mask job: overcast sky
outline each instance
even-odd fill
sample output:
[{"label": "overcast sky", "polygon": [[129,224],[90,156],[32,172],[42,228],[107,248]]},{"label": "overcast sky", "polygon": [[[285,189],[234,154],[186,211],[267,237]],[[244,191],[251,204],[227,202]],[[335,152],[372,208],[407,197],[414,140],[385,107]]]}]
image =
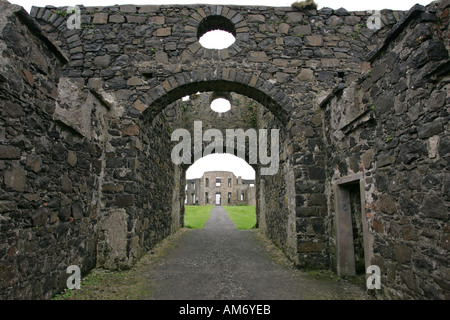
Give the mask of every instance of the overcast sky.
[{"label": "overcast sky", "polygon": [[[12,3],[21,5],[29,12],[32,6],[42,7],[48,5],[59,7],[79,5],[100,7],[121,4],[134,4],[138,5],[149,4],[161,5],[180,4],[201,4],[244,5],[248,6],[255,5],[283,7],[289,7],[295,0],[208,0],[204,1],[200,0],[69,0],[65,1],[59,0],[8,0]],[[222,155],[210,155],[199,160],[188,169],[187,174],[187,178],[198,178],[202,176],[203,172],[216,170],[231,171],[237,176],[241,176],[246,179],[254,179],[254,171],[245,161],[234,156],[224,154]],[[414,4],[418,3],[424,5],[428,4],[432,1],[410,0],[369,0],[317,0],[319,8],[326,7],[337,9],[342,7],[350,11],[365,10],[380,10],[384,9],[405,10],[409,10]]]}]

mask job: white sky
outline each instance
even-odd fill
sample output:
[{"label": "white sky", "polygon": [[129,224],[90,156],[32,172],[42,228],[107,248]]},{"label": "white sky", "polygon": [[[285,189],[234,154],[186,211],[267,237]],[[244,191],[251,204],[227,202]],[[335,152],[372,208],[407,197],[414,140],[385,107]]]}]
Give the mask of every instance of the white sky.
[{"label": "white sky", "polygon": [[[97,7],[123,4],[148,5],[193,4],[203,4],[244,5],[248,6],[255,5],[281,7],[288,7],[296,0],[202,0],[99,0],[67,0],[63,1],[59,0],[9,0],[9,2],[23,6],[29,12],[33,5],[41,7],[48,5],[59,7],[80,5]],[[231,171],[237,176],[241,176],[245,179],[254,179],[254,170],[243,160],[234,156],[225,154],[220,155],[212,154],[199,160],[188,169],[186,176],[188,179],[201,177],[203,172],[216,170]],[[417,3],[424,5],[430,4],[431,0],[375,0],[315,0],[318,4],[319,8],[326,7],[337,9],[342,7],[350,11],[365,10],[380,10],[384,9],[403,10],[408,10]]]},{"label": "white sky", "polygon": [[255,173],[252,167],[245,162],[245,160],[239,158],[233,155],[227,154],[211,154],[198,160],[187,170],[186,175],[186,179],[199,178],[202,176],[204,172],[211,171],[230,171],[234,173],[238,178],[240,176],[244,179],[255,179]]}]

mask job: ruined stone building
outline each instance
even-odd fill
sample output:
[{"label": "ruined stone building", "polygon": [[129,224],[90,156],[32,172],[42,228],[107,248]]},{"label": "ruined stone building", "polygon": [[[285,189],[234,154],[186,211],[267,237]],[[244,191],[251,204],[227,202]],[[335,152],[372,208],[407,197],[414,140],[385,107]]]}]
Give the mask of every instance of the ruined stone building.
[{"label": "ruined stone building", "polygon": [[197,179],[188,179],[186,182],[186,192],[185,204],[190,205],[256,205],[256,194],[255,181],[251,179],[243,179],[240,177],[236,177],[232,172],[220,171],[209,171],[204,173],[202,177]]},{"label": "ruined stone building", "polygon": [[[299,10],[291,7],[264,7],[216,5],[130,5],[102,7],[33,7],[30,14],[20,7],[0,0],[0,299],[49,298],[66,287],[68,265],[79,265],[83,275],[96,267],[119,270],[131,267],[151,248],[184,225],[186,170],[210,145],[208,132],[225,136],[227,129],[242,129],[245,133],[279,132],[279,144],[258,145],[261,152],[277,147],[277,172],[265,175],[268,164],[259,152],[256,163],[249,144],[243,156],[255,170],[255,202],[258,228],[267,235],[298,268],[327,269],[341,276],[364,274],[370,266],[379,266],[381,289],[368,289],[374,296],[385,299],[450,299],[449,249],[450,153],[449,0],[414,6],[409,11],[349,11],[342,9]],[[179,162],[173,161],[172,153],[180,127],[204,138]],[[221,50],[203,48],[198,38],[214,28],[230,32],[235,38],[233,45]],[[232,109],[220,114],[210,109],[210,102],[219,96],[230,101]],[[231,148],[226,151],[238,155],[242,149]],[[195,121],[201,121],[201,130],[196,130]]]}]

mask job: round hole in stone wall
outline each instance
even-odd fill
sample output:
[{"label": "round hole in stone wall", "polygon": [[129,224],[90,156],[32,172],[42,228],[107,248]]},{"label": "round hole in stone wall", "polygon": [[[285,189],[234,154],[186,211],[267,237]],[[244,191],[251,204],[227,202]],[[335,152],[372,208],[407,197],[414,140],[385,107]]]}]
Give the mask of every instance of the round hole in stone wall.
[{"label": "round hole in stone wall", "polygon": [[199,26],[197,31],[197,35],[200,43],[204,48],[211,49],[223,49],[227,48],[232,45],[235,41],[236,33],[234,25],[230,20],[224,17],[220,16],[210,16],[202,20]]},{"label": "round hole in stone wall", "polygon": [[228,111],[231,109],[231,105],[230,101],[224,98],[217,98],[212,101],[210,106],[212,110],[219,113],[223,113]]}]

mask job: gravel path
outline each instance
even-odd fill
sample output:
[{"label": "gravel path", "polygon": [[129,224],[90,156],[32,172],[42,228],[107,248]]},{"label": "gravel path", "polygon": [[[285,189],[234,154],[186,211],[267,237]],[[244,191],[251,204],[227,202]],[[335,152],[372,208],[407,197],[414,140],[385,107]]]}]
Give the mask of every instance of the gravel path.
[{"label": "gravel path", "polygon": [[173,241],[177,242],[146,272],[150,294],[149,299],[164,300],[168,299],[203,300],[253,299],[264,300],[335,299],[366,299],[365,290],[361,285],[356,285],[346,281],[331,279],[317,279],[307,273],[286,264],[281,264],[275,261],[257,238],[257,233],[253,230],[236,230],[232,222],[223,207],[217,206],[212,209],[210,218],[202,229],[190,230]]}]

